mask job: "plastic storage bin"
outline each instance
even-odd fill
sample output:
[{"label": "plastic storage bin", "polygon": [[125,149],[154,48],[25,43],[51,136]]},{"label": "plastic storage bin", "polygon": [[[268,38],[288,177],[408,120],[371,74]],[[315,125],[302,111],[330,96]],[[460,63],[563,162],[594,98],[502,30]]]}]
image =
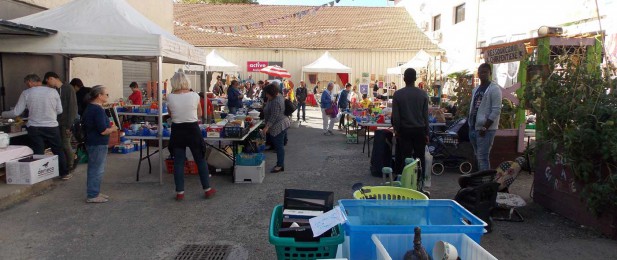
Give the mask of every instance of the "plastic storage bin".
[{"label": "plastic storage bin", "polygon": [[343,243],[344,239],[341,226],[339,225],[334,228],[331,237],[326,237],[320,238],[319,242],[296,242],[294,238],[284,237],[278,237],[278,231],[282,222],[283,214],[282,216],[283,206],[279,205],[274,208],[271,218],[269,230],[269,240],[271,244],[275,246],[278,260],[293,260],[316,259],[322,259],[335,258],[339,244]]},{"label": "plastic storage bin", "polygon": [[419,226],[423,234],[438,233],[458,233],[465,234],[478,243],[483,235],[486,223],[468,211],[455,201],[451,200],[339,200],[339,205],[347,219],[344,226],[345,232],[349,238],[349,252],[344,252],[343,256],[353,260],[375,259],[376,255],[375,248],[371,239],[372,234],[413,234],[414,227]]},{"label": "plastic storage bin", "polygon": [[[431,257],[432,255],[432,251],[436,242],[440,241],[444,241],[456,247],[460,259],[487,260],[496,260],[496,258],[465,234],[447,234],[439,233],[427,234],[423,233],[421,237],[423,246]],[[414,234],[400,234],[396,235],[388,234],[374,234],[371,238],[375,245],[376,253],[377,254],[375,259],[382,260],[403,259],[406,252],[413,249]]]},{"label": "plastic storage bin", "polygon": [[[187,160],[185,160],[184,169],[184,174],[187,175],[198,175],[198,170],[195,161]],[[174,160],[172,159],[166,159],[165,162],[168,175],[169,174],[174,174]]]},{"label": "plastic storage bin", "polygon": [[264,154],[262,153],[255,153],[249,154],[245,153],[241,153],[236,156],[236,165],[241,166],[256,166],[260,165],[265,158]]},{"label": "plastic storage bin", "polygon": [[353,193],[353,197],[356,199],[367,199],[390,200],[428,200],[429,198],[424,194],[420,192],[406,188],[386,186],[363,186],[364,194],[358,190]]},{"label": "plastic storage bin", "polygon": [[265,177],[265,161],[262,160],[260,164],[256,166],[235,166],[234,183],[262,183]]}]

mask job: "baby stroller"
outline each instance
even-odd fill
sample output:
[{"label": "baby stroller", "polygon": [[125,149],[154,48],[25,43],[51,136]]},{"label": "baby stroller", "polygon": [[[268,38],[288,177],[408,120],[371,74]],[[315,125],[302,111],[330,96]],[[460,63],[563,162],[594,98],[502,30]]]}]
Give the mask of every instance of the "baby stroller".
[{"label": "baby stroller", "polygon": [[453,155],[453,153],[458,147],[460,141],[468,141],[464,132],[467,126],[467,122],[465,118],[454,121],[451,125],[445,132],[439,132],[431,131],[430,136],[429,151],[433,157],[431,169],[432,174],[439,176],[442,175],[446,168],[458,168],[461,174],[466,174],[472,172],[472,164],[468,161],[466,157]]}]

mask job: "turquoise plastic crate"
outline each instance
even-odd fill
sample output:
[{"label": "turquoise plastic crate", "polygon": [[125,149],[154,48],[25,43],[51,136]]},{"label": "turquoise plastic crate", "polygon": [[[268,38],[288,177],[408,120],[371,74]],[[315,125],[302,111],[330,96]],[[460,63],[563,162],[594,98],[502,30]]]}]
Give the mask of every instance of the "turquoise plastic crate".
[{"label": "turquoise plastic crate", "polygon": [[375,259],[376,255],[375,248],[371,239],[372,234],[412,234],[415,227],[419,225],[423,233],[460,233],[465,234],[478,243],[480,242],[486,223],[468,211],[455,201],[451,200],[339,200],[339,206],[347,218],[344,228],[346,234],[349,238],[349,258],[354,260]]},{"label": "turquoise plastic crate", "polygon": [[337,253],[338,245],[344,242],[344,236],[341,225],[335,227],[332,232],[332,236],[320,238],[319,242],[296,242],[294,238],[284,237],[278,237],[278,231],[282,222],[283,214],[282,216],[283,206],[278,204],[274,209],[271,218],[269,233],[269,240],[271,244],[275,246],[278,260],[299,260],[326,259],[335,258]]},{"label": "turquoise plastic crate", "polygon": [[241,166],[259,166],[265,158],[265,155],[262,153],[254,153],[250,154],[246,153],[241,153],[236,156],[236,165]]},{"label": "turquoise plastic crate", "polygon": [[[460,259],[487,260],[498,260],[496,258],[465,234],[453,234],[431,233],[427,234],[423,232],[421,236],[423,246],[429,255],[432,256],[432,251],[436,242],[440,241],[444,241],[456,247]],[[413,249],[414,234],[400,234],[396,235],[388,234],[375,234],[371,237],[376,249],[377,255],[375,259],[382,260],[403,259],[406,252]]]}]

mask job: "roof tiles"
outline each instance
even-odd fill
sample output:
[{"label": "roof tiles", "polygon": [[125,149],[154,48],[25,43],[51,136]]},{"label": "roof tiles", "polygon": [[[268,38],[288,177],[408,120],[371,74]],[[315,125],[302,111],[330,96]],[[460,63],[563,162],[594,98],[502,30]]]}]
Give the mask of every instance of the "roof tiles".
[{"label": "roof tiles", "polygon": [[[396,7],[323,7],[312,15],[306,15],[302,19],[292,18],[280,20],[274,24],[268,21],[313,8],[308,6],[246,5],[238,4],[174,4],[174,20],[184,25],[175,24],[175,35],[196,46],[203,47],[237,47],[260,48],[335,49],[363,49],[416,50],[423,49],[429,51],[439,49],[416,25],[412,18],[404,8]],[[263,27],[229,33],[217,33],[210,30],[212,26],[223,27],[227,26],[250,25],[263,22]]]}]

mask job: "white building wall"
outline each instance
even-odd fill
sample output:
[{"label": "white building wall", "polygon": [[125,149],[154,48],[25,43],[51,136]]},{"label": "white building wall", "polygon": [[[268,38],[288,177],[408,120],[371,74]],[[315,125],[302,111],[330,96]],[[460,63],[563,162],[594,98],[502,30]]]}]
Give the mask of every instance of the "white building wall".
[{"label": "white building wall", "polygon": [[[267,79],[267,75],[257,72],[247,73],[247,61],[282,61],[284,68],[288,70],[292,76],[291,80],[297,84],[302,78],[302,67],[310,64],[323,55],[325,51],[321,50],[281,49],[257,49],[235,48],[217,48],[216,51],[224,58],[240,66],[240,74],[243,79],[250,75],[256,80],[262,80]],[[349,78],[351,83],[354,84],[362,77],[363,72],[371,74],[375,74],[375,79],[380,79],[380,75],[386,81],[395,81],[400,86],[401,84],[399,76],[392,76],[386,77],[386,72],[387,68],[396,67],[402,62],[406,62],[413,58],[417,51],[390,51],[368,50],[330,50],[330,54],[341,63],[353,69]],[[336,75],[327,73],[318,73],[318,81],[328,81],[336,79]],[[308,83],[308,73],[305,73],[304,80]],[[209,53],[212,49],[210,48],[204,48]]]},{"label": "white building wall", "polygon": [[[439,1],[419,0],[400,0],[396,5],[406,7],[418,25],[428,24],[428,28],[425,32],[427,36],[434,38],[432,19],[436,14],[441,14],[442,19],[441,26],[442,40],[437,42],[440,47],[446,51],[446,57],[451,61],[460,63],[458,67],[466,67],[480,61],[476,50],[477,46],[487,45],[518,40],[537,36],[537,29],[541,26],[563,26],[568,34],[576,34],[598,30],[599,26],[597,20],[577,25],[567,25],[573,22],[597,17],[595,0],[521,0],[517,1],[505,0],[443,0]],[[617,0],[598,0],[599,12],[602,17],[603,27],[609,34],[616,32],[617,22],[613,17],[617,6]],[[454,8],[462,3],[466,4],[465,22],[453,24]]]}]

